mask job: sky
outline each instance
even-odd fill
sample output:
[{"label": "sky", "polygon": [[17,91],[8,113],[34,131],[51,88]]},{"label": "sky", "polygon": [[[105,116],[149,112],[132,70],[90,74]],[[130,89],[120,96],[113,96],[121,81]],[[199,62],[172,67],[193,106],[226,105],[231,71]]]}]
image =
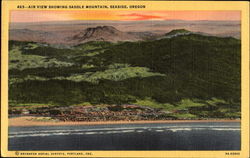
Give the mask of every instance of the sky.
[{"label": "sky", "polygon": [[83,11],[11,11],[11,15],[10,20],[12,22],[35,22],[56,21],[60,21],[81,20],[115,20],[128,21],[151,20],[240,20],[240,11],[103,11],[87,11],[81,10]]}]

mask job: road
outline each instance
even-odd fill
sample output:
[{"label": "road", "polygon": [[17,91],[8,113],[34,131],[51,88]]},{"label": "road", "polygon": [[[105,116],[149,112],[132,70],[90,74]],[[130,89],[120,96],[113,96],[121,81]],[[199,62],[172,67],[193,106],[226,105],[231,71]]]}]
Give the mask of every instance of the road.
[{"label": "road", "polygon": [[9,130],[9,150],[24,150],[28,151],[33,150],[240,150],[240,122],[205,122],[199,123],[195,122],[193,123],[169,123],[147,124],[134,124],[106,125],[56,126],[10,127]]}]

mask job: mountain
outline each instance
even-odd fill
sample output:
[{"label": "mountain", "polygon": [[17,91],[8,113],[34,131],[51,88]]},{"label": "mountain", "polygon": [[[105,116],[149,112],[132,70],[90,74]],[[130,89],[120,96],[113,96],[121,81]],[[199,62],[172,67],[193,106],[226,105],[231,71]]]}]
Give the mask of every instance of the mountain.
[{"label": "mountain", "polygon": [[9,35],[11,40],[24,41],[32,41],[36,42],[45,43],[57,39],[57,35],[53,33],[45,31],[34,30],[26,29],[12,29],[11,31],[10,29]]},{"label": "mountain", "polygon": [[167,33],[166,33],[163,35],[157,38],[159,41],[159,39],[170,38],[174,37],[179,36],[185,35],[194,34],[194,32],[189,31],[185,29],[176,29],[171,31]]},{"label": "mountain", "polygon": [[88,28],[79,33],[75,35],[71,38],[68,39],[74,41],[81,43],[87,42],[90,41],[107,41],[111,42],[126,41],[133,41],[140,40],[139,36],[138,36],[124,32],[117,30],[115,27],[111,26],[96,26],[98,27],[94,27]]},{"label": "mountain", "polygon": [[[179,118],[236,118],[240,117],[241,89],[241,41],[235,38],[227,37],[206,36],[199,34],[187,33],[187,31],[173,31],[170,36],[182,33],[182,35],[157,40],[130,42],[122,42],[114,43],[106,41],[86,41],[96,39],[99,35],[107,40],[111,40],[110,34],[118,36],[125,33],[119,31],[115,28],[102,26],[84,30],[81,36],[75,36],[76,40],[86,42],[69,48],[57,48],[32,42],[9,41],[9,94],[10,106],[32,105],[36,104],[65,106],[85,104],[98,105],[103,104],[116,105],[133,104],[163,109],[170,112],[170,115]],[[179,110],[184,113],[174,113]]]},{"label": "mountain", "polygon": [[111,42],[128,41],[136,41],[151,38],[152,34],[141,32],[134,33],[128,32],[124,32],[120,31],[114,27],[112,26],[99,26],[95,27],[90,27],[83,30],[63,32],[64,31],[42,31],[38,30],[22,29],[14,29],[10,30],[10,40],[23,41],[31,41],[35,42],[51,44],[72,45],[76,45],[87,42],[92,41],[107,41]]},{"label": "mountain", "polygon": [[[104,21],[82,20],[77,21],[63,21],[45,22],[23,23],[10,23],[9,28],[9,39],[19,41],[30,41],[49,44],[65,45],[70,46],[77,45],[86,42],[77,39],[73,41],[73,37],[79,35],[80,37],[84,36],[79,34],[83,33],[89,28],[94,28],[102,26],[111,26],[122,32],[126,34],[126,38],[120,37],[116,39],[106,39],[109,41],[125,41],[148,40],[153,40],[159,38],[172,30],[177,30],[180,28],[188,30],[195,33],[200,32],[219,37],[232,37],[240,39],[241,35],[240,33],[241,28],[240,21],[193,21],[173,20],[147,21],[110,21],[108,20]],[[98,39],[99,41],[103,40],[97,37],[92,40]]]},{"label": "mountain", "polygon": [[191,33],[192,32],[185,29],[175,29],[177,30],[173,30],[165,34],[165,36],[169,36],[182,35],[186,35]]}]

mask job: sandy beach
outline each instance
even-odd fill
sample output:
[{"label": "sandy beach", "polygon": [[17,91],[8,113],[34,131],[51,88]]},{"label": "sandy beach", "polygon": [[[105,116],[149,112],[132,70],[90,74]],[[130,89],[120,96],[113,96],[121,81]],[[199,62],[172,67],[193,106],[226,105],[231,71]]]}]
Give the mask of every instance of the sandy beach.
[{"label": "sandy beach", "polygon": [[133,124],[152,123],[174,123],[193,122],[240,122],[240,120],[232,120],[220,119],[198,120],[155,120],[151,121],[147,120],[143,121],[107,121],[89,122],[76,122],[68,121],[70,122],[56,121],[51,120],[47,121],[37,120],[37,117],[29,116],[23,116],[21,117],[9,118],[9,126],[61,126],[88,125],[92,125],[111,124]]}]

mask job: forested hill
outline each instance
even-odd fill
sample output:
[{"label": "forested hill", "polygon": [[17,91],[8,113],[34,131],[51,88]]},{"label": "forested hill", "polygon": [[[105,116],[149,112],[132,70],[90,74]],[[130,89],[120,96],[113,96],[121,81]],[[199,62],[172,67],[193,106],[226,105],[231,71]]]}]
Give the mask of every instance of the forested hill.
[{"label": "forested hill", "polygon": [[68,106],[68,105],[103,104],[114,104],[118,105],[127,104],[135,104],[139,105],[165,109],[169,111],[174,110],[189,110],[185,117],[240,117],[240,99],[241,89],[240,85],[241,65],[241,41],[230,37],[226,38],[222,38],[213,36],[205,36],[197,34],[182,34],[182,35],[150,41],[109,43],[111,42],[89,42],[72,47],[51,46],[32,42],[27,42],[9,41],[9,98],[11,106],[36,104]]}]

